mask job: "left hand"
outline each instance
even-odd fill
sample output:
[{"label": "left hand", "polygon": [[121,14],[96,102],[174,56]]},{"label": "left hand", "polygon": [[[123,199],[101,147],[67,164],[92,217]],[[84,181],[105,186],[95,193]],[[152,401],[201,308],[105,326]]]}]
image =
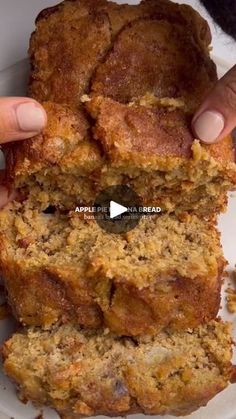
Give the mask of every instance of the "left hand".
[{"label": "left hand", "polygon": [[[47,122],[47,116],[45,111],[41,105],[33,99],[21,97],[2,97],[0,100],[0,144],[13,141],[23,140],[37,135],[45,126]],[[10,195],[6,187],[0,185],[0,207],[4,206],[13,198],[13,194]]]}]

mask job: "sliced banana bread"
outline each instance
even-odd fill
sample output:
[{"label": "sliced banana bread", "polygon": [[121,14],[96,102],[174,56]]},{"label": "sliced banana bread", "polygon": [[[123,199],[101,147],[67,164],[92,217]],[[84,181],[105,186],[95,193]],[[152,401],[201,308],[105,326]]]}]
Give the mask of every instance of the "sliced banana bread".
[{"label": "sliced banana bread", "polygon": [[[231,137],[211,146],[202,145],[192,136],[191,121],[194,112],[217,79],[216,68],[209,56],[210,33],[208,25],[192,8],[163,0],[144,0],[136,6],[114,4],[105,0],[65,0],[61,4],[40,13],[30,45],[31,73],[29,94],[44,104],[48,117],[48,125],[43,133],[27,141],[6,146],[7,170],[6,185],[18,189],[16,200],[0,212],[0,269],[5,281],[9,302],[17,319],[27,327],[14,334],[3,346],[4,370],[18,385],[21,399],[54,407],[63,419],[104,414],[114,416],[136,413],[185,415],[204,405],[233,379],[231,326],[216,319],[219,308],[222,275],[225,265],[214,215],[226,208],[226,192],[236,187],[235,155]],[[107,234],[93,220],[84,218],[73,210],[80,203],[93,203],[98,193],[107,187],[118,184],[128,185],[138,194],[143,205],[161,205],[162,214],[143,218],[135,229],[123,235]]]},{"label": "sliced banana bread", "polygon": [[229,324],[218,321],[213,321],[208,324],[195,329],[173,334],[163,333],[152,338],[143,339],[117,338],[100,332],[88,333],[70,325],[66,325],[47,331],[32,328],[20,331],[12,336],[3,346],[4,368],[6,373],[18,385],[20,398],[55,407],[61,418],[68,419],[97,415],[122,416],[131,413],[187,415],[202,406],[228,385],[233,373],[231,362],[232,351],[231,328]]},{"label": "sliced banana bread", "polygon": [[[226,192],[235,187],[236,181],[235,157],[231,138],[227,138],[219,144],[203,147],[193,139],[190,126],[193,113],[199,105],[208,91],[217,80],[216,69],[210,58],[208,49],[211,38],[208,24],[190,7],[163,0],[144,0],[138,6],[119,5],[103,0],[77,0],[63,2],[57,6],[43,11],[37,19],[36,30],[32,36],[30,50],[32,68],[29,93],[40,102],[44,101],[49,120],[49,126],[42,135],[24,142],[14,144],[7,153],[8,185],[21,189],[21,193],[30,193],[34,202],[44,208],[49,204],[62,208],[73,209],[79,203],[93,203],[98,193],[108,186],[124,183],[134,189],[145,203],[157,205],[170,212],[192,211],[205,216],[224,210],[226,205]],[[104,97],[95,98],[86,106],[88,113],[92,115],[95,121],[85,111],[83,103],[85,94]],[[143,98],[152,95],[154,104]],[[96,124],[94,135],[91,129]]]},{"label": "sliced banana bread", "polygon": [[8,183],[20,189],[22,195],[30,195],[33,202],[43,209],[50,205],[54,205],[60,208],[74,209],[79,203],[93,203],[98,193],[110,185],[125,184],[131,187],[139,196],[145,205],[149,204],[161,206],[163,211],[176,212],[191,211],[208,217],[225,208],[227,191],[235,187],[236,177],[236,166],[234,162],[234,151],[231,137],[226,138],[219,144],[205,146],[194,140],[190,128],[190,115],[178,107],[178,101],[163,100],[153,104],[146,100],[141,104],[124,105],[109,99],[99,97],[86,104],[96,122],[94,132],[96,140],[91,138],[91,132],[84,112],[80,111],[72,112],[68,107],[50,103],[44,103],[49,122],[44,132],[35,138],[11,146],[7,155]]},{"label": "sliced banana bread", "polygon": [[103,324],[118,334],[127,335],[153,334],[164,328],[178,330],[194,327],[215,317],[219,308],[222,271],[225,265],[218,233],[213,222],[208,222],[193,215],[186,215],[182,217],[163,215],[150,216],[143,218],[135,229],[123,235],[110,234],[102,230],[94,220],[84,220],[79,213],[72,212],[68,214],[44,214],[31,207],[30,200],[23,204],[13,203],[0,212],[1,236],[0,266],[4,277],[10,303],[18,319],[26,324],[49,327],[56,322],[72,321],[88,327],[96,327]]}]

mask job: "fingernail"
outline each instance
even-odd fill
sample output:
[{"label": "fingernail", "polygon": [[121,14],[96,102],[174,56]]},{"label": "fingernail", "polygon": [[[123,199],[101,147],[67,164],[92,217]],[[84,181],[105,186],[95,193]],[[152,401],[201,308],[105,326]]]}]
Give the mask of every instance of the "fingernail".
[{"label": "fingernail", "polygon": [[193,125],[195,132],[195,133],[199,139],[207,143],[213,143],[219,136],[224,128],[225,125],[225,121],[223,115],[215,111],[205,111],[198,117],[196,121],[194,121]]},{"label": "fingernail", "polygon": [[41,131],[44,127],[46,122],[45,113],[43,109],[35,104],[33,103],[27,102],[17,106],[16,110],[16,114],[19,127],[22,131],[29,132],[37,132]]}]

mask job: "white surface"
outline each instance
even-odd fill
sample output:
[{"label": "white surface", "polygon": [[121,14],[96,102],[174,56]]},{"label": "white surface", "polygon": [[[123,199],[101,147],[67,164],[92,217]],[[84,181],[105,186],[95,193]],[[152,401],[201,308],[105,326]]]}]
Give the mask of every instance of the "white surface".
[{"label": "white surface", "polygon": [[6,68],[23,59],[27,56],[27,52],[29,39],[31,33],[34,29],[34,22],[37,15],[43,8],[54,5],[60,2],[60,0],[0,0],[0,70]]},{"label": "white surface", "polygon": [[0,80],[0,92],[1,96],[18,96],[25,95],[27,89],[28,79],[29,66],[28,59],[20,61],[16,64],[0,72],[1,75]]},{"label": "white surface", "polygon": [[[24,57],[27,49],[27,40],[32,27],[32,22],[36,13],[46,5],[50,5],[57,2],[46,0],[5,0],[0,0],[0,68],[4,68]],[[16,396],[15,389],[6,377],[0,371],[0,419],[35,419],[40,412],[36,410],[29,404],[26,406],[19,402]],[[185,418],[198,419],[236,419],[236,413],[235,386],[231,385],[227,389],[212,400],[206,408],[202,408],[198,411]],[[228,212],[220,217],[219,227],[222,232],[222,241],[225,255],[229,263],[229,271],[233,271],[236,260],[236,253],[233,240],[236,236],[236,196],[231,194]],[[13,95],[24,94],[28,68],[27,61],[19,63],[6,71],[0,73],[0,95]],[[233,63],[236,56],[236,48],[232,41],[223,36],[220,30],[213,29],[213,35],[214,55],[218,55],[222,58],[217,60],[218,65],[219,75],[223,75]],[[8,321],[2,321],[0,324],[0,343],[4,341],[12,332],[15,325]],[[225,298],[223,294],[222,303],[222,317],[233,321],[236,331],[236,315],[229,315],[225,309]],[[58,418],[57,414],[47,409],[44,412],[44,419],[54,419]],[[185,2],[193,5],[198,4],[194,0]],[[133,417],[137,419],[142,417],[140,414]],[[166,419],[172,418],[171,416],[167,416]],[[134,1],[130,3],[138,3]],[[234,337],[236,341],[236,334]]]}]

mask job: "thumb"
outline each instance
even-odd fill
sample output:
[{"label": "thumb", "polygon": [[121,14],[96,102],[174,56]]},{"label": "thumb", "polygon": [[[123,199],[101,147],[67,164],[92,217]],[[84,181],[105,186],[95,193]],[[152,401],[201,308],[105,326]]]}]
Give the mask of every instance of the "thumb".
[{"label": "thumb", "polygon": [[37,134],[45,127],[47,120],[46,112],[41,105],[34,100],[28,98],[6,97],[0,97],[0,143],[3,143],[11,141],[26,139],[31,137]]},{"label": "thumb", "polygon": [[204,102],[195,115],[192,122],[192,127],[196,137],[206,143],[213,143],[227,136],[236,126],[236,66],[234,66],[215,86],[207,97]]}]

